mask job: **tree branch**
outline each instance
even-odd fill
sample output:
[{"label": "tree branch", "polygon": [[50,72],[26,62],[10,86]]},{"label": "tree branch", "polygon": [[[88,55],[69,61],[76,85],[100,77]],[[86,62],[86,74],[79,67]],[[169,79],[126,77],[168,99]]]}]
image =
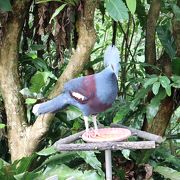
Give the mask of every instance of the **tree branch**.
[{"label": "tree branch", "polygon": [[[96,36],[94,28],[94,21],[93,23],[94,16],[94,12],[97,4],[97,0],[91,1],[93,0],[88,0],[84,1],[84,10],[83,15],[81,14],[77,23],[77,27],[79,35],[78,44],[77,42],[77,47],[73,55],[71,56],[70,61],[65,70],[62,74],[58,80],[54,89],[51,93],[49,97],[52,98],[57,95],[61,93],[63,89],[64,83],[73,78],[77,76],[83,69],[85,64],[89,61],[89,57],[96,40]],[[38,144],[46,133],[48,131],[50,123],[52,122],[54,115],[52,114],[45,114],[47,115],[42,115],[37,118],[36,122],[32,126],[27,129],[27,133],[29,133],[28,139],[30,144],[27,145],[32,148],[28,150],[30,154],[36,150]]]},{"label": "tree branch", "polygon": [[162,143],[164,141],[162,137],[155,134],[154,134],[147,132],[143,131],[128,127],[124,126],[120,124],[116,124],[112,123],[111,126],[112,127],[119,127],[128,129],[137,136],[144,139],[151,141],[154,141],[158,143]]},{"label": "tree branch", "polygon": [[154,149],[155,147],[155,142],[153,141],[140,141],[138,142],[104,142],[94,143],[76,144],[63,144],[57,143],[55,144],[55,148],[59,151],[87,151],[110,150],[114,150],[131,149]]},{"label": "tree branch", "polygon": [[[155,65],[156,63],[156,49],[155,42],[156,28],[156,24],[159,16],[161,4],[161,0],[152,0],[148,14],[147,21],[146,33],[145,50],[145,59],[146,63],[150,64],[151,65]],[[151,68],[147,68],[147,73],[153,73],[153,70]]]},{"label": "tree branch", "polygon": [[[177,18],[175,13],[173,20],[172,19],[173,30],[173,34],[176,46],[176,56],[179,57],[180,57],[180,21],[178,17]],[[180,9],[180,1],[179,2],[178,0],[177,5]]]}]

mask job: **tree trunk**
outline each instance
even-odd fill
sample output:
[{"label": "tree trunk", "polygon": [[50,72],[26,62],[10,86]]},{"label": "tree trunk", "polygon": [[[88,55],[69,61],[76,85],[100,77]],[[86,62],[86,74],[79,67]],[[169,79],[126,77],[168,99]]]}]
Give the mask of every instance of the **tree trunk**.
[{"label": "tree trunk", "polygon": [[[151,65],[155,65],[156,63],[156,49],[155,42],[156,28],[156,24],[159,17],[160,10],[161,4],[161,0],[152,0],[152,2],[148,13],[147,22],[146,32],[145,47],[145,57],[146,63],[150,64]],[[146,69],[147,73],[151,73],[150,74],[154,73],[154,70],[150,67],[149,67]]]},{"label": "tree trunk", "polygon": [[29,7],[31,3],[31,0],[24,1],[14,1],[13,8],[12,12],[8,13],[8,17],[7,22],[4,28],[3,37],[2,43],[0,49],[0,86],[5,106],[7,117],[7,123],[8,139],[9,147],[11,154],[11,159],[14,160],[23,156],[21,155],[26,153],[24,151],[25,142],[22,135],[26,126],[26,118],[25,109],[23,103],[23,99],[19,92],[21,90],[20,79],[18,73],[18,50],[23,23],[25,18],[26,13],[28,13]]},{"label": "tree trunk", "polygon": [[[171,97],[167,97],[162,101],[158,112],[155,117],[151,123],[149,123],[145,120],[144,123],[143,130],[162,136],[164,136],[172,114],[174,109],[173,108],[173,94]],[[153,0],[149,11],[147,23],[147,28],[146,33],[147,31],[146,38],[146,52],[145,50],[146,58],[146,62],[152,65],[156,64],[157,60],[156,61],[156,56],[155,35],[156,31],[155,31],[157,19],[158,19],[160,8],[160,0],[156,1],[157,0]],[[171,63],[170,58],[165,55],[164,56],[165,52],[160,58],[159,62],[161,63],[161,67],[163,72],[168,76],[172,76]],[[173,34],[175,38],[175,41],[177,50],[176,54],[178,57],[180,50],[180,30],[179,32],[180,27],[179,23],[180,22],[175,19],[173,21]],[[149,69],[147,69],[147,73],[151,73],[154,72]],[[150,101],[150,97],[148,101]]]}]

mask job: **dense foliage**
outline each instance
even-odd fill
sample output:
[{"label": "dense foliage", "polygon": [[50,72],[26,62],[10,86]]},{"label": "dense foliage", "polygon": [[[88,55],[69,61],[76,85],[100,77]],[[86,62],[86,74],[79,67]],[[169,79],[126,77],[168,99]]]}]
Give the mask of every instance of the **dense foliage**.
[{"label": "dense foliage", "polygon": [[[149,179],[152,177],[155,179],[162,179],[166,178],[174,180],[179,178],[180,162],[178,158],[180,155],[178,137],[179,139],[180,103],[180,54],[178,54],[177,47],[180,46],[180,41],[176,40],[178,32],[175,31],[175,27],[173,23],[180,20],[180,2],[175,0],[167,1],[169,0],[161,1],[161,12],[158,18],[156,26],[155,41],[156,46],[155,53],[155,63],[149,63],[145,48],[147,42],[146,29],[149,9],[152,5],[152,1],[147,0],[106,0],[100,1],[96,10],[94,20],[94,25],[97,35],[97,41],[91,54],[90,61],[85,65],[84,70],[79,76],[99,72],[103,67],[103,53],[107,45],[111,44],[113,31],[112,26],[113,20],[118,21],[117,26],[116,45],[120,51],[121,61],[121,73],[119,79],[119,95],[112,108],[98,115],[99,123],[109,127],[111,123],[118,123],[135,128],[144,130],[164,136],[166,140],[153,151],[132,151],[128,150],[118,151],[113,153],[113,179]],[[60,1],[44,0],[37,0],[30,5],[29,13],[26,16],[19,44],[19,62],[18,66],[22,87],[21,93],[25,100],[26,109],[28,124],[32,124],[36,121],[36,117],[32,113],[32,106],[36,103],[41,102],[47,99],[57,80],[66,68],[70,58],[77,44],[78,38],[78,31],[76,28],[76,23],[78,14],[83,11],[83,1],[73,0]],[[44,149],[29,156],[10,163],[10,155],[8,151],[8,140],[6,135],[7,131],[6,127],[7,121],[3,99],[1,96],[0,103],[0,179],[43,179],[53,176],[57,176],[61,179],[68,179],[70,176],[78,179],[104,179],[104,156],[102,152],[74,152],[58,153],[51,146],[59,139],[80,131],[84,129],[84,125],[81,112],[75,107],[70,107],[57,113],[49,129],[48,133],[39,146]],[[12,10],[11,1],[0,1],[0,19],[0,44],[3,37],[3,23],[6,23],[6,12]],[[169,109],[166,123],[160,120],[164,118],[160,113],[166,101],[171,102],[173,107]],[[168,125],[158,124],[158,120],[163,123]]]}]

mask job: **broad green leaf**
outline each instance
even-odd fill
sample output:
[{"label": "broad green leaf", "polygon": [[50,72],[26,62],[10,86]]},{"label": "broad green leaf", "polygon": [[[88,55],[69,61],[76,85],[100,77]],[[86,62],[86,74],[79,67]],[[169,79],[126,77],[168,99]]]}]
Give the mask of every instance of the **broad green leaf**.
[{"label": "broad green leaf", "polygon": [[104,177],[104,173],[101,168],[101,164],[99,160],[97,158],[94,152],[90,151],[82,151],[80,152],[81,151],[77,152],[81,158],[82,158],[86,161],[85,162],[98,171],[98,174],[102,176],[103,177]]},{"label": "broad green leaf", "polygon": [[143,86],[146,88],[150,85],[154,84],[157,80],[158,82],[158,77],[151,77],[153,78],[149,78],[145,80],[145,82]]},{"label": "broad green leaf", "polygon": [[4,11],[12,11],[12,8],[9,0],[0,0],[0,9]]},{"label": "broad green leaf", "polygon": [[32,44],[31,47],[31,49],[35,51],[42,50],[46,48],[46,46],[42,44]]},{"label": "broad green leaf", "polygon": [[128,149],[123,149],[121,152],[126,159],[129,160],[130,160],[129,155],[130,157],[130,150]]},{"label": "broad green leaf", "polygon": [[167,76],[160,76],[159,79],[162,86],[163,88],[164,86],[164,88],[170,84],[170,81]]},{"label": "broad green leaf", "polygon": [[22,62],[26,63],[24,64],[29,64],[33,63],[33,64],[36,68],[37,70],[44,71],[48,71],[48,66],[46,62],[42,59],[37,57],[37,55],[32,53],[28,53],[22,60]]},{"label": "broad green leaf", "polygon": [[79,0],[35,0],[36,5],[37,4],[42,3],[53,2],[51,1],[62,2],[62,3],[66,2],[67,4],[74,5],[74,6],[78,4]]},{"label": "broad green leaf", "polygon": [[39,169],[41,168],[48,167],[46,166],[52,167],[57,164],[65,164],[69,163],[73,160],[77,160],[75,159],[80,157],[79,156],[77,153],[78,152],[71,151],[73,152],[64,152],[53,154],[47,159],[45,160],[39,168]]},{"label": "broad green leaf", "polygon": [[130,107],[131,110],[135,110],[135,109],[140,102],[141,99],[145,98],[147,94],[150,89],[148,88],[143,88],[141,89],[137,92],[133,101],[131,102]]},{"label": "broad green leaf", "polygon": [[160,82],[158,81],[154,83],[152,89],[152,90],[155,96],[156,95],[157,95],[159,91],[160,86]]},{"label": "broad green leaf", "polygon": [[15,178],[17,180],[40,180],[39,177],[42,176],[42,172],[41,171],[37,172],[29,172],[28,171],[15,175],[14,176],[13,180]]},{"label": "broad green leaf", "polygon": [[33,104],[37,102],[37,99],[29,98],[28,97],[25,101],[25,103],[29,105]]},{"label": "broad green leaf", "polygon": [[28,97],[32,97],[33,95],[33,93],[27,88],[23,88],[23,89],[19,91],[22,95]]},{"label": "broad green leaf", "polygon": [[179,20],[180,20],[180,8],[174,3],[173,2],[172,9],[176,19]]},{"label": "broad green leaf", "polygon": [[180,172],[177,171],[171,168],[162,166],[158,166],[154,168],[154,171],[157,172],[166,178],[172,180],[179,180],[180,176]]},{"label": "broad green leaf", "polygon": [[0,123],[0,124],[0,129],[6,128],[4,127],[7,125]]},{"label": "broad green leaf", "polygon": [[113,119],[114,124],[115,123],[119,122],[124,119],[127,114],[128,114],[130,110],[129,106],[125,105],[123,106],[121,106],[119,111],[118,111]]},{"label": "broad green leaf", "polygon": [[134,14],[136,10],[136,0],[126,0],[126,3],[132,15],[133,14]]},{"label": "broad green leaf", "polygon": [[174,41],[173,41],[171,33],[169,29],[170,27],[171,26],[167,24],[163,26],[158,26],[156,29],[158,36],[158,37],[160,40],[160,41],[166,52],[170,57],[172,60],[174,57],[176,52],[174,47],[173,45]]},{"label": "broad green leaf", "polygon": [[56,147],[51,146],[51,147],[46,148],[36,153],[37,154],[43,156],[48,156],[53,154],[57,152],[55,148]]},{"label": "broad green leaf", "polygon": [[37,54],[32,53],[28,53],[27,56],[33,59],[36,59],[37,58]]},{"label": "broad green leaf", "polygon": [[45,86],[48,80],[48,78],[50,78],[55,79],[56,77],[51,73],[53,72],[47,71],[43,72],[37,71],[37,73],[32,77],[30,83],[31,81],[31,85],[30,88],[29,88],[31,92],[34,92],[39,93],[42,87],[43,88]]},{"label": "broad green leaf", "polygon": [[171,96],[171,86],[170,85],[165,88],[165,89],[168,96]]},{"label": "broad green leaf", "polygon": [[3,169],[3,166],[9,165],[9,163],[8,163],[2,159],[0,157],[0,171],[2,167]]},{"label": "broad green leaf", "polygon": [[42,87],[45,86],[45,81],[42,73],[40,72],[38,72],[32,77],[30,83],[31,81],[31,85],[30,88],[29,88],[31,92],[34,92],[39,93]]},{"label": "broad green leaf", "polygon": [[[86,180],[88,179],[103,180],[104,178],[100,176],[94,171],[93,170],[85,171],[84,172],[76,169],[69,168],[68,166],[64,165],[65,164],[60,165],[56,164],[58,165],[55,165],[51,168],[47,167],[44,172],[43,175],[43,176],[47,178],[50,177],[54,176],[58,176],[58,179],[64,180],[69,179]],[[44,178],[43,177],[41,178],[40,176],[40,180]]]},{"label": "broad green leaf", "polygon": [[56,9],[51,18],[49,22],[50,24],[52,20],[63,10],[66,5],[67,4],[63,4],[58,8]]},{"label": "broad green leaf", "polygon": [[121,0],[105,0],[105,4],[107,11],[112,18],[116,21],[128,20],[129,16],[128,15],[128,10],[123,1]]},{"label": "broad green leaf", "polygon": [[163,89],[161,90],[160,90],[158,94],[152,99],[150,103],[146,108],[146,115],[148,122],[151,122],[156,115],[159,109],[159,108],[161,101],[162,100],[166,97],[166,93],[164,89]]},{"label": "broad green leaf", "polygon": [[66,112],[67,116],[67,120],[70,120],[68,121],[73,120],[81,116],[82,115],[81,111],[77,108],[73,106],[69,106]]},{"label": "broad green leaf", "polygon": [[11,168],[12,172],[13,170],[17,173],[16,174],[24,173],[26,170],[27,172],[30,166],[33,161],[37,156],[38,155],[34,154],[32,155],[27,157],[23,157],[22,159],[14,161],[12,165],[11,164]]},{"label": "broad green leaf", "polygon": [[177,76],[175,75],[171,77],[171,78],[173,82],[172,86],[176,88],[180,88],[180,76]]},{"label": "broad green leaf", "polygon": [[163,87],[164,87],[168,96],[171,96],[171,89],[170,80],[166,77],[168,76],[160,76],[159,79],[162,86]]},{"label": "broad green leaf", "polygon": [[171,62],[173,74],[178,75],[180,76],[180,57],[175,57],[171,60],[173,61]]}]

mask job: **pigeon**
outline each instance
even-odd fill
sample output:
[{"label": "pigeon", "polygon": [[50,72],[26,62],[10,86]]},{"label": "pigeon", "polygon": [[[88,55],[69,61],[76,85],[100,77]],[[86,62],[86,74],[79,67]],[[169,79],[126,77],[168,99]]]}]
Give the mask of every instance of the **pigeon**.
[{"label": "pigeon", "polygon": [[117,96],[118,92],[118,75],[120,68],[120,61],[119,52],[117,48],[113,45],[114,46],[108,46],[104,54],[104,64],[105,68],[101,72],[86,76],[79,77],[71,80],[65,83],[63,91],[61,94],[51,100],[40,104],[36,104],[33,108],[33,113],[38,116],[42,114],[49,113],[55,113],[59,110],[63,109],[70,105],[77,107],[82,112],[86,130],[87,133],[89,130],[88,117],[92,115],[94,126],[95,134],[98,135],[98,129],[96,117],[97,114],[106,110],[111,107]]}]

